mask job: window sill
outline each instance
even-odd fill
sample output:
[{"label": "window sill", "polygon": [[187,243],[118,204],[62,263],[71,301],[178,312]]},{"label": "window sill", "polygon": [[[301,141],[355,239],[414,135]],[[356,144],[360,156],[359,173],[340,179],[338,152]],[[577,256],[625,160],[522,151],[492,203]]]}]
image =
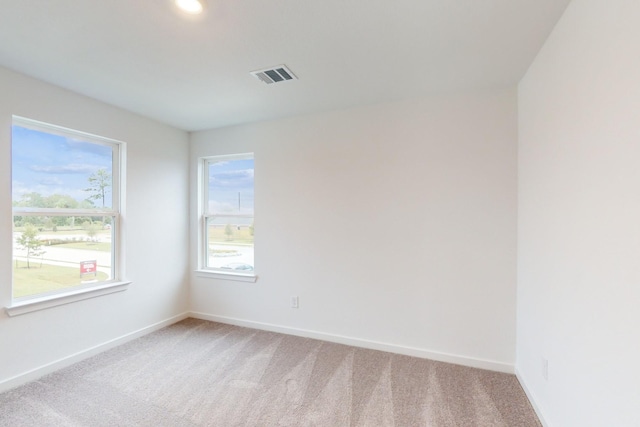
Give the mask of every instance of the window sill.
[{"label": "window sill", "polygon": [[79,301],[126,290],[131,282],[114,282],[98,286],[65,293],[30,299],[14,303],[11,306],[5,307],[6,313],[11,317],[46,309]]},{"label": "window sill", "polygon": [[257,279],[257,276],[253,274],[248,274],[228,272],[224,272],[205,270],[195,270],[196,277],[197,277],[218,279],[236,281],[248,282],[255,283]]}]

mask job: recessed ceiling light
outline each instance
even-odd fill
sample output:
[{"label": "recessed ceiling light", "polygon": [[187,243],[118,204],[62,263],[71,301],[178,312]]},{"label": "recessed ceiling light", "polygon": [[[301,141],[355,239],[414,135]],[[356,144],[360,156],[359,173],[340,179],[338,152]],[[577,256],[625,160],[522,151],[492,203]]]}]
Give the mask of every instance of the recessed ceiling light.
[{"label": "recessed ceiling light", "polygon": [[203,0],[175,0],[176,5],[181,9],[186,12],[192,14],[200,14],[203,10]]}]

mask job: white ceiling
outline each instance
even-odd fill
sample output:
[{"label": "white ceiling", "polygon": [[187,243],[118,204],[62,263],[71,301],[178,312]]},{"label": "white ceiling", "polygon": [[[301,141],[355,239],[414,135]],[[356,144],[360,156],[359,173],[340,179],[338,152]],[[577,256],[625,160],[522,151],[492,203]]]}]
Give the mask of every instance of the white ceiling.
[{"label": "white ceiling", "polygon": [[[209,0],[205,14],[195,19],[178,11],[171,0],[0,0],[0,65],[166,123],[190,131],[445,92],[505,88],[517,84],[570,0]],[[294,81],[266,86],[248,72],[284,63],[300,78]]]}]

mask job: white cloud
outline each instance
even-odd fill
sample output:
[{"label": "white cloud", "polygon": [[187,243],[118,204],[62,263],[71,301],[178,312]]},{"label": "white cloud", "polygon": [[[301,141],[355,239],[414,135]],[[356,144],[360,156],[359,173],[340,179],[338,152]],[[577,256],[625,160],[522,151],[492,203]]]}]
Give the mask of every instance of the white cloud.
[{"label": "white cloud", "polygon": [[59,178],[54,176],[50,176],[42,179],[38,182],[42,185],[49,186],[59,186],[63,185],[63,181]]},{"label": "white cloud", "polygon": [[237,188],[244,187],[248,185],[252,185],[254,177],[254,169],[246,169],[242,170],[238,170],[221,172],[210,175],[209,181],[212,186]]},{"label": "white cloud", "polygon": [[86,164],[68,164],[66,165],[42,166],[33,165],[28,168],[31,170],[37,172],[49,173],[54,174],[73,174],[92,173],[99,169],[99,166]]}]

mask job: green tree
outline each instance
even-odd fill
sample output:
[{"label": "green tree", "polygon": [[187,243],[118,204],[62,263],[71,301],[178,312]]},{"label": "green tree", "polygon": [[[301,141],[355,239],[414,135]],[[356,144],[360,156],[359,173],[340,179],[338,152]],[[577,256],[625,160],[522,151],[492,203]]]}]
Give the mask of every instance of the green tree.
[{"label": "green tree", "polygon": [[67,209],[71,209],[78,208],[78,201],[72,197],[68,195],[58,194],[54,194],[45,198],[45,207],[50,208]]},{"label": "green tree", "polygon": [[254,236],[254,223],[253,221],[249,228],[250,235],[253,236]]},{"label": "green tree", "polygon": [[225,230],[224,232],[227,237],[228,242],[229,241],[232,240],[232,239],[234,233],[233,228],[230,223],[225,226]]},{"label": "green tree", "polygon": [[[45,199],[42,195],[36,192],[30,192],[22,195],[18,201],[15,201],[11,204],[16,207],[43,208],[47,207]],[[16,220],[23,225],[27,224],[31,224],[35,226],[39,227],[43,226],[43,222],[42,217],[28,216],[26,217],[16,217]]]},{"label": "green tree", "polygon": [[35,227],[31,225],[27,225],[25,229],[21,235],[17,240],[17,244],[19,248],[26,251],[27,264],[27,268],[30,268],[30,258],[35,257],[42,256],[45,252],[42,248],[43,244],[38,238],[38,231]]},{"label": "green tree", "polygon": [[83,190],[91,193],[88,198],[88,200],[100,200],[103,208],[105,207],[105,197],[107,190],[111,185],[111,175],[105,168],[99,169],[88,178],[89,183],[89,187]]},{"label": "green tree", "polygon": [[47,207],[45,199],[42,195],[36,192],[30,192],[22,195],[19,201],[15,202],[15,206],[20,207],[27,207],[42,208]]},{"label": "green tree", "polygon": [[99,229],[99,225],[95,223],[88,221],[87,221],[83,223],[83,227],[85,230],[90,240],[95,241],[95,236],[96,236]]},{"label": "green tree", "polygon": [[95,205],[92,200],[88,200],[86,199],[84,200],[79,202],[77,208],[82,209],[91,209],[95,208]]},{"label": "green tree", "polygon": [[67,217],[61,216],[57,216],[52,218],[54,225],[54,227],[61,227],[69,225],[68,222],[69,222],[69,218]]}]

